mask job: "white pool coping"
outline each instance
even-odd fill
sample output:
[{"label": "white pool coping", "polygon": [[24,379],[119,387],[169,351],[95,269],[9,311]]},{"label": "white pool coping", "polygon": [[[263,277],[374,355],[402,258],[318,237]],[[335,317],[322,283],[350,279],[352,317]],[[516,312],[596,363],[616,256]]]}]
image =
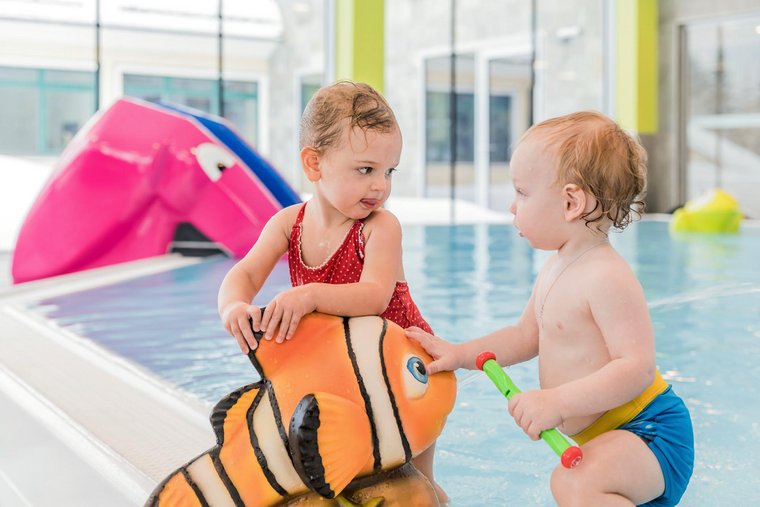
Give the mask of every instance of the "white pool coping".
[{"label": "white pool coping", "polygon": [[[15,432],[0,437],[3,447],[0,463],[0,505],[141,505],[158,482],[184,462],[214,445],[214,435],[208,420],[210,405],[170,386],[158,378],[90,341],[59,327],[43,317],[26,309],[26,304],[40,299],[92,288],[192,264],[200,260],[170,255],[10,287],[0,292],[0,405],[13,412],[13,425],[7,421],[0,423],[0,432]],[[39,459],[29,462],[10,458],[28,456],[29,441],[53,459]],[[45,477],[46,486],[40,488],[39,477]]]}]

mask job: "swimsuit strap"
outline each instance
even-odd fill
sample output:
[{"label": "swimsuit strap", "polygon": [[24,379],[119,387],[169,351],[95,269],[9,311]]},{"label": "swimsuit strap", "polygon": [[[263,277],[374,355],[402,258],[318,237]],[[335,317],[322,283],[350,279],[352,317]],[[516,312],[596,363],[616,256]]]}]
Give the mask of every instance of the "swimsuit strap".
[{"label": "swimsuit strap", "polygon": [[352,233],[355,237],[355,242],[357,254],[362,261],[363,261],[365,254],[365,240],[363,232],[364,225],[364,218],[355,222],[354,226],[357,226],[357,230],[354,234],[352,227]]},{"label": "swimsuit strap", "polygon": [[300,208],[295,221],[293,225],[293,227],[300,226],[303,220],[306,206],[308,202],[305,202]]}]

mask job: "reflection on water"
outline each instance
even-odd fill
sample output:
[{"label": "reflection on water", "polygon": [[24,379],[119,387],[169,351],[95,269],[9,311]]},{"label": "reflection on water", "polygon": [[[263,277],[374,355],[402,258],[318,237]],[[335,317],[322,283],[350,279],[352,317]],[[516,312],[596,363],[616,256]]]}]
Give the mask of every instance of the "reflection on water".
[{"label": "reflection on water", "polygon": [[[749,229],[735,236],[669,236],[666,223],[642,222],[611,238],[613,243],[632,265],[648,296],[657,339],[658,366],[690,408],[695,425],[697,453],[695,475],[681,505],[746,505],[749,500],[759,498],[760,480],[754,470],[760,448],[760,404],[754,387],[760,375],[760,272],[756,268],[760,242],[760,229]],[[62,326],[91,339],[212,403],[234,388],[258,379],[250,364],[222,328],[216,313],[216,288],[233,261],[214,258],[200,264],[111,286],[43,301],[36,309]],[[547,254],[534,251],[506,225],[407,227],[404,232],[404,260],[411,291],[422,312],[439,335],[460,342],[516,320],[529,296],[535,275]],[[547,483],[557,459],[545,445],[528,440],[516,427],[506,412],[506,401],[480,373],[460,372],[459,400],[439,442],[436,475],[452,497],[455,506],[530,505],[553,505]],[[255,303],[263,305],[278,291],[290,285],[286,263],[280,263]],[[536,364],[532,362],[510,368],[510,375],[522,389],[537,387]]]}]

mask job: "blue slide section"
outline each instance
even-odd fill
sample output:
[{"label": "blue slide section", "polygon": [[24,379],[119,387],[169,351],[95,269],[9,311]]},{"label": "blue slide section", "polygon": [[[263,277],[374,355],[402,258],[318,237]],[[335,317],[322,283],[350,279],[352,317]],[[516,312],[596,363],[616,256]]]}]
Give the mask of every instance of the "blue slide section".
[{"label": "blue slide section", "polygon": [[300,198],[279,173],[239,136],[221,121],[219,117],[207,114],[191,108],[175,104],[160,102],[160,106],[170,110],[193,118],[197,120],[232,151],[241,161],[247,165],[272,194],[283,208],[301,202]]}]

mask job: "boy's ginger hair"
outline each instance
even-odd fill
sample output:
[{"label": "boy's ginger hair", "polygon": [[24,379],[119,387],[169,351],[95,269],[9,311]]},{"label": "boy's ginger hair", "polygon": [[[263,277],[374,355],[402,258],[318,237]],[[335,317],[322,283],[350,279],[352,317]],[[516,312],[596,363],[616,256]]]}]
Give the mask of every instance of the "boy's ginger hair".
[{"label": "boy's ginger hair", "polygon": [[596,207],[582,217],[588,224],[599,221],[605,216],[610,219],[614,228],[622,230],[636,217],[640,216],[644,209],[643,194],[646,188],[647,166],[647,154],[642,145],[612,120],[601,113],[584,111],[548,119],[533,126],[524,135],[521,141],[540,134],[543,142],[555,158],[557,167],[557,183],[561,185],[573,183],[596,198]]},{"label": "boy's ginger hair", "polygon": [[368,84],[343,80],[319,89],[310,100],[305,109],[301,119],[299,137],[300,150],[308,145],[321,153],[330,148],[338,148],[345,123],[343,120],[348,119],[348,129],[357,127],[366,133],[371,130],[381,133],[388,133],[399,129],[394,113],[384,97]]}]

